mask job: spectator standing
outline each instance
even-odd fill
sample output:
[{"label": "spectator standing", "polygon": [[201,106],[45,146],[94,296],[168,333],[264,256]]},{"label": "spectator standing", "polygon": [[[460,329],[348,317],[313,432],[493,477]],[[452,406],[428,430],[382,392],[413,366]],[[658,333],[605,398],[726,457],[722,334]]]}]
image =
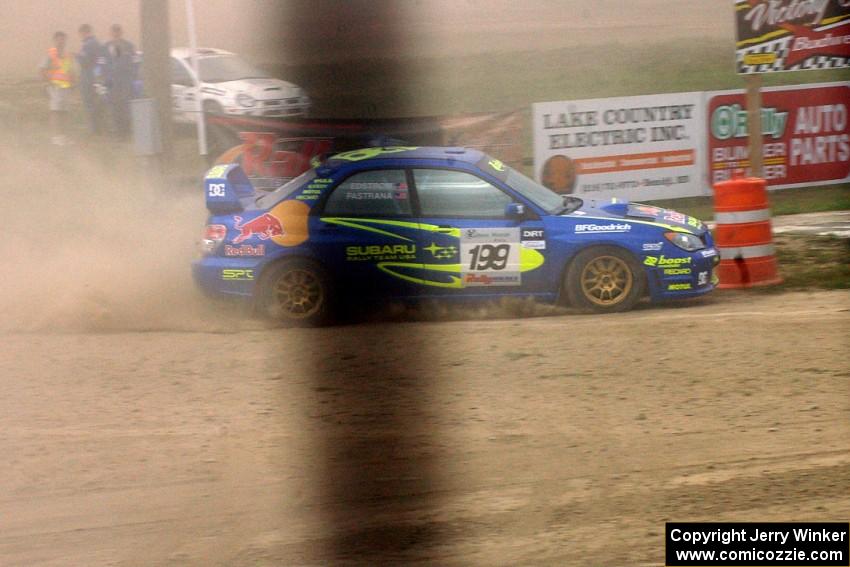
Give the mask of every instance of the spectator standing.
[{"label": "spectator standing", "polygon": [[78,30],[82,45],[80,51],[77,55],[77,59],[80,69],[79,86],[82,100],[88,116],[90,130],[94,134],[101,133],[102,107],[100,96],[103,87],[103,68],[105,61],[103,47],[95,37],[91,25],[83,23]]},{"label": "spectator standing", "polygon": [[105,45],[106,57],[105,80],[108,91],[114,129],[116,135],[122,138],[127,137],[130,132],[130,101],[133,97],[134,84],[136,77],[136,53],[134,44],[123,38],[123,30],[119,24],[113,24],[110,29],[111,39]]},{"label": "spectator standing", "polygon": [[66,51],[67,35],[61,31],[56,31],[53,36],[53,46],[49,49],[46,57],[40,68],[42,76],[47,82],[47,90],[49,98],[51,136],[51,142],[56,145],[66,145],[68,141],[67,135],[69,108],[69,96],[73,83],[72,58]]}]

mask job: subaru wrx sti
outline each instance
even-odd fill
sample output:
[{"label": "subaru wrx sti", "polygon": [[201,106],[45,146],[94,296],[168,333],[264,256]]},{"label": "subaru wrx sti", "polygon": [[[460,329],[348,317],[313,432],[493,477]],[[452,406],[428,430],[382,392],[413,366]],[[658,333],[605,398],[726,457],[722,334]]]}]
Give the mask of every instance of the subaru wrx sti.
[{"label": "subaru wrx sti", "polygon": [[510,296],[533,297],[546,302],[564,301],[584,310],[615,312],[630,309],[644,296],[653,301],[695,297],[712,291],[717,283],[713,273],[719,258],[708,229],[701,221],[671,210],[628,202],[593,202],[555,193],[496,159],[473,149],[433,147],[382,147],[339,153],[275,190],[258,194],[238,164],[214,166],[205,178],[206,202],[210,215],[202,243],[202,256],[193,266],[194,277],[203,290],[216,296],[240,297],[251,301],[264,315],[294,324],[315,324],[327,321],[336,306],[345,301],[377,302],[388,298],[478,300]]}]

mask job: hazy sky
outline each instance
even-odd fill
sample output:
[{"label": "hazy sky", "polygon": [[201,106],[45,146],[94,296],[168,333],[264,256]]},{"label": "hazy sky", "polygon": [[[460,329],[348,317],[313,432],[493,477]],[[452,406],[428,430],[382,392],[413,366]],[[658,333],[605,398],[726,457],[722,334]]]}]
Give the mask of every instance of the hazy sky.
[{"label": "hazy sky", "polygon": [[[385,3],[372,0],[194,0],[200,44],[238,51],[259,63],[321,61],[342,57],[377,56],[441,56],[458,53],[544,49],[617,41],[622,42],[651,41],[683,37],[716,37],[733,39],[731,1],[722,0],[533,0],[524,3],[513,0],[393,0]],[[83,22],[91,23],[102,39],[111,23],[123,23],[128,38],[139,44],[139,0],[0,0],[0,80],[35,77],[35,70],[55,30],[62,29],[71,35],[71,50],[79,48],[75,29]],[[186,45],[185,0],[170,0],[173,45]],[[390,46],[373,39],[386,36],[386,26],[401,27]]]}]

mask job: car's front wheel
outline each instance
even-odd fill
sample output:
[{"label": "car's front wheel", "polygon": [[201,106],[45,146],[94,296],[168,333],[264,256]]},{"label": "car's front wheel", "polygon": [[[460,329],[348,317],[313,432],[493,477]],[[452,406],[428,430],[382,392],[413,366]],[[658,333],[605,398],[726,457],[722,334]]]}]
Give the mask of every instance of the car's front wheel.
[{"label": "car's front wheel", "polygon": [[602,313],[627,311],[632,308],[640,298],[643,292],[644,281],[642,269],[628,253],[618,248],[610,246],[600,246],[581,251],[572,262],[567,272],[564,283],[569,301],[575,307]]},{"label": "car's front wheel", "polygon": [[331,313],[331,293],[330,280],[323,268],[316,263],[305,259],[293,259],[284,261],[270,268],[268,273],[264,275],[260,287],[259,305],[261,314],[271,319],[287,325],[298,326],[313,326],[325,324],[329,321]]}]

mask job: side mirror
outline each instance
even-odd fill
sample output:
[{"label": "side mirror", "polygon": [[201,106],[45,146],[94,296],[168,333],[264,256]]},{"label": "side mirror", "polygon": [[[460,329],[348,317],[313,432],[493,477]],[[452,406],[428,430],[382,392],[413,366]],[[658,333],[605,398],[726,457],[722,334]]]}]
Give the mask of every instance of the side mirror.
[{"label": "side mirror", "polygon": [[505,210],[505,215],[507,218],[518,219],[524,219],[526,211],[524,204],[518,203],[513,202],[506,205]]}]

